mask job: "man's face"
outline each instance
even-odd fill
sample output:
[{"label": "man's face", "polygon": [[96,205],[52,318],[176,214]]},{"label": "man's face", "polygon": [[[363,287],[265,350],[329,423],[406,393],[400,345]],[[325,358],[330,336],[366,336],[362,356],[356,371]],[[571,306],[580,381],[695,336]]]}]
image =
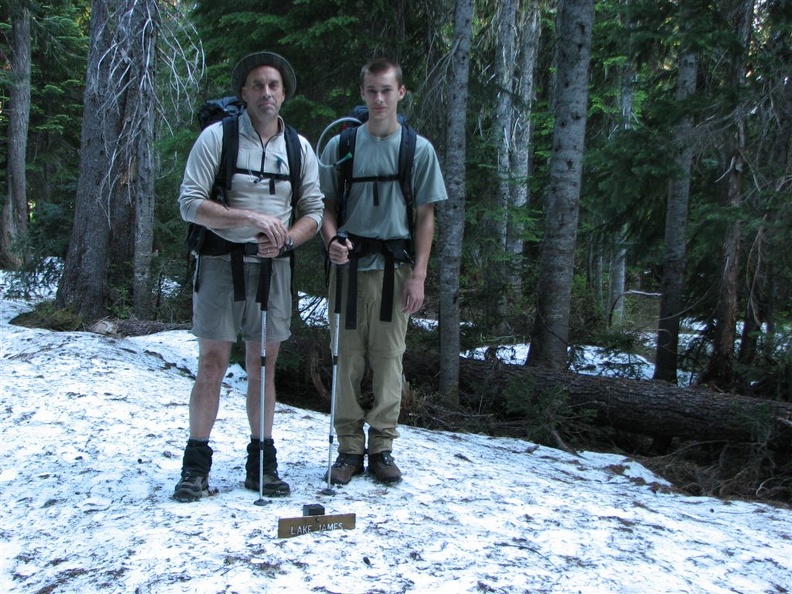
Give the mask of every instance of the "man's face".
[{"label": "man's face", "polygon": [[245,84],[241,90],[242,99],[246,102],[248,111],[255,117],[261,118],[277,116],[285,98],[286,92],[279,69],[269,66],[260,66],[253,69],[248,73]]},{"label": "man's face", "polygon": [[396,116],[399,101],[404,97],[406,91],[404,85],[399,85],[393,68],[383,72],[366,74],[361,89],[361,97],[367,105],[370,120],[384,120]]}]

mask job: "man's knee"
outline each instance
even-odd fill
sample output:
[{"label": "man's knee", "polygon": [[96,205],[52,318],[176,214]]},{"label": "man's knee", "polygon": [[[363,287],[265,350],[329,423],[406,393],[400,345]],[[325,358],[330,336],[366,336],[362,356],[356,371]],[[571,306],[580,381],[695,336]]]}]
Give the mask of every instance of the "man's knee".
[{"label": "man's knee", "polygon": [[266,361],[266,369],[267,373],[274,373],[281,342],[267,342],[265,351],[262,352],[260,343],[249,341],[246,344],[246,351],[245,355],[246,361],[246,370],[249,378],[256,380],[260,380],[260,376],[262,361]]},{"label": "man's knee", "polygon": [[198,366],[198,375],[205,379],[210,380],[224,377],[229,362],[230,350],[230,345],[226,349],[225,345],[202,345],[200,352]]}]

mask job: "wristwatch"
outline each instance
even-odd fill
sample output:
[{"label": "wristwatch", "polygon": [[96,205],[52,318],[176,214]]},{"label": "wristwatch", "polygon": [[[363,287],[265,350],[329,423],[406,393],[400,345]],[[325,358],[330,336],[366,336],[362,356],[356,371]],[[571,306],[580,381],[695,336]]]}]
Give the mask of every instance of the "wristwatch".
[{"label": "wristwatch", "polygon": [[287,253],[292,251],[294,248],[294,242],[293,238],[288,234],[286,240],[283,245],[280,249],[278,255],[281,256]]}]

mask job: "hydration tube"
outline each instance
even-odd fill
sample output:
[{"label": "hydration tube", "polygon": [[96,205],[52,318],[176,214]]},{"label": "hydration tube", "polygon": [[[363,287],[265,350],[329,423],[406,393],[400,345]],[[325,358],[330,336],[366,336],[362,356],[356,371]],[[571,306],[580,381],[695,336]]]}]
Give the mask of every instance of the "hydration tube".
[{"label": "hydration tube", "polygon": [[347,122],[352,123],[358,126],[364,124],[359,119],[349,116],[345,116],[330,123],[324,130],[320,136],[316,146],[316,156],[320,167],[327,168],[336,167],[337,165],[351,157],[351,155],[346,155],[336,162],[328,164],[323,163],[321,157],[321,149],[323,141],[328,132],[336,126]]}]

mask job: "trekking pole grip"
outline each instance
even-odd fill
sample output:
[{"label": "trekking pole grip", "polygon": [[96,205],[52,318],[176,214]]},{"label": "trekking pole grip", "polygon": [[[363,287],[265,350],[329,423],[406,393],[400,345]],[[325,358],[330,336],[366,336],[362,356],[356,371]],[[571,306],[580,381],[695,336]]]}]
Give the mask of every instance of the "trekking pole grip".
[{"label": "trekking pole grip", "polygon": [[[336,280],[335,293],[334,314],[340,314],[343,289],[343,272],[346,265],[340,265],[336,264]],[[346,243],[347,235],[343,232],[339,232],[336,236],[337,240],[340,242]]]}]

